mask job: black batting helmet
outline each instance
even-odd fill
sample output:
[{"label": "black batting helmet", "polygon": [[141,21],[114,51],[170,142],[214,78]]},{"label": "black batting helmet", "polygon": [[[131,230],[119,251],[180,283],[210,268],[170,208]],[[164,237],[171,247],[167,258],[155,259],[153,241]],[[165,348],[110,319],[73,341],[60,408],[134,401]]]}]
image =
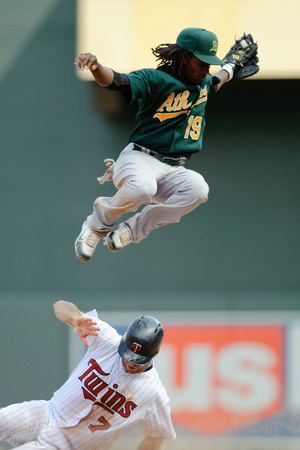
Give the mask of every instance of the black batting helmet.
[{"label": "black batting helmet", "polygon": [[137,318],[130,324],[122,338],[118,349],[119,355],[125,360],[134,364],[141,365],[147,364],[156,354],[159,350],[161,345],[164,333],[163,328],[159,321],[155,318],[151,316],[142,316]]}]

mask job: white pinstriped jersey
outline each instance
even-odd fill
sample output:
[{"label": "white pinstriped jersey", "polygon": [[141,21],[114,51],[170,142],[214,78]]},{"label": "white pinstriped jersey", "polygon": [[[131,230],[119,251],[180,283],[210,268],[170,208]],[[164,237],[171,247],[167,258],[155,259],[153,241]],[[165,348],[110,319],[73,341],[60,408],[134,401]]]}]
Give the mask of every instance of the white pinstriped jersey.
[{"label": "white pinstriped jersey", "polygon": [[[108,448],[124,429],[141,422],[147,435],[154,437],[163,437],[169,439],[175,439],[176,435],[171,421],[169,399],[165,390],[154,367],[144,372],[137,374],[126,373],[123,367],[121,358],[118,353],[118,348],[121,337],[116,330],[106,323],[98,319],[97,312],[94,310],[84,315],[94,319],[100,327],[99,336],[91,336],[87,338],[90,345],[85,355],[79,364],[61,388],[55,392],[50,402],[52,406],[54,416],[61,431],[58,435],[49,430],[42,438],[52,443],[60,441],[59,448],[92,449],[94,444],[97,449]],[[69,446],[65,447],[67,441]]]}]

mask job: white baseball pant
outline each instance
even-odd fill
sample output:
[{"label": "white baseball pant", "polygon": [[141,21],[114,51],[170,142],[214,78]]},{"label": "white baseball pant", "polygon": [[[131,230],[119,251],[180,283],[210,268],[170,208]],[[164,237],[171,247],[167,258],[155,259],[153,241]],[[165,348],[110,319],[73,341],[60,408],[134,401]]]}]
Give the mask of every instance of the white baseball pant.
[{"label": "white baseball pant", "polygon": [[64,427],[60,427],[57,422],[58,418],[50,402],[42,400],[38,401],[33,401],[10,405],[4,408],[0,409],[0,441],[6,441],[16,448],[24,450],[55,450],[59,449],[64,450],[71,449],[108,450],[114,441],[118,438],[120,431],[114,431],[109,435],[102,439],[100,435],[96,433],[95,435],[90,431],[88,425],[94,421],[97,423],[96,418],[99,418],[99,411],[97,407],[89,414],[81,419],[77,426]]},{"label": "white baseball pant", "polygon": [[179,222],[182,216],[189,213],[202,203],[207,201],[209,188],[202,175],[194,171],[187,169],[182,166],[172,166],[162,162],[145,153],[134,150],[131,142],[121,153],[113,168],[113,182],[118,191],[113,197],[98,197],[94,203],[93,213],[87,219],[88,227],[102,231],[104,236],[113,229],[123,215],[130,212],[135,212],[142,205],[146,205],[142,210],[125,221],[131,230],[133,242],[137,243],[146,237],[152,230],[165,225]]},{"label": "white baseball pant", "polygon": [[0,441],[4,441],[8,442],[16,448],[27,449],[43,449],[47,448],[38,446],[36,440],[42,429],[49,424],[51,418],[51,414],[49,402],[42,400],[38,401],[25,402],[18,404],[13,404],[0,409]]}]

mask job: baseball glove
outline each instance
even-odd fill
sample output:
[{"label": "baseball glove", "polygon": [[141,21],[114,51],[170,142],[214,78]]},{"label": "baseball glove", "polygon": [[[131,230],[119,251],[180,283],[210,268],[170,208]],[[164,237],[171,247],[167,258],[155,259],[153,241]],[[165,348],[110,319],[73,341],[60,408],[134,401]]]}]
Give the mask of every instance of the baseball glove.
[{"label": "baseball glove", "polygon": [[235,81],[252,76],[259,71],[258,63],[259,59],[257,55],[258,47],[257,43],[254,42],[251,34],[246,35],[244,32],[244,35],[239,39],[234,44],[226,55],[223,60],[226,64],[221,68],[228,71],[229,75],[229,81]]}]

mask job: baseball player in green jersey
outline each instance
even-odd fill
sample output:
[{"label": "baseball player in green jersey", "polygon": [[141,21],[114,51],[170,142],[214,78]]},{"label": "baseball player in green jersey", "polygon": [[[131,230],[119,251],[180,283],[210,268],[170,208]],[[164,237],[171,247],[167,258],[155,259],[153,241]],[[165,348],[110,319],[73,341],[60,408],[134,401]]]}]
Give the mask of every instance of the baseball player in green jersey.
[{"label": "baseball player in green jersey", "polygon": [[[100,87],[120,91],[128,105],[138,105],[135,127],[130,136],[128,145],[120,154],[116,162],[110,159],[105,160],[107,170],[99,180],[100,184],[112,179],[117,191],[113,197],[100,197],[95,200],[92,214],[88,216],[75,243],[75,252],[78,259],[85,263],[91,259],[101,238],[109,251],[118,251],[130,243],[138,243],[156,228],[180,221],[181,217],[207,201],[209,188],[202,175],[184,167],[184,163],[195,153],[201,150],[203,134],[205,126],[205,109],[210,93],[218,91],[224,83],[232,79],[235,68],[234,64],[226,64],[216,56],[218,45],[218,39],[214,33],[200,28],[185,28],[178,36],[175,44],[162,44],[151,50],[159,63],[156,69],[144,69],[125,74],[118,73],[100,63],[95,55],[84,53],[76,56],[75,62],[80,70],[89,69]],[[120,219],[125,213],[136,212],[141,205],[145,205],[142,210],[120,224]],[[219,71],[213,76],[209,73],[210,65],[221,66]]]}]

